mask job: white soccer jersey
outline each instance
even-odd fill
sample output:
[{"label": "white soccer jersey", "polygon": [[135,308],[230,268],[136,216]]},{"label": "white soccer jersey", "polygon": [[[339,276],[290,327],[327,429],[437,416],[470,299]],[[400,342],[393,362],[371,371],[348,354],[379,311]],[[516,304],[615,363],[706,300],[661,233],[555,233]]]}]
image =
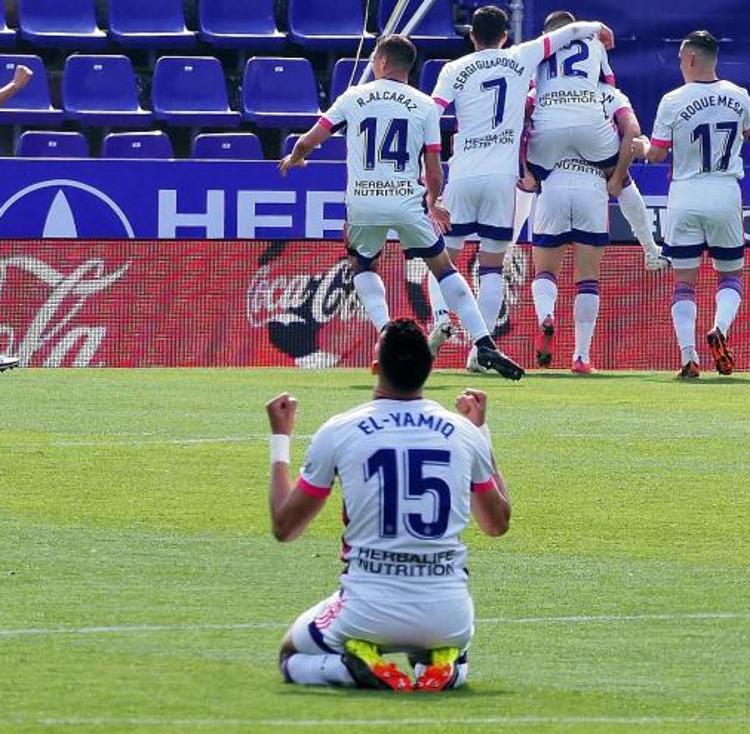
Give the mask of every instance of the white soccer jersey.
[{"label": "white soccer jersey", "polygon": [[[628,97],[618,88],[604,82],[600,82],[598,86],[598,90],[605,117],[613,119],[622,111],[633,111],[632,105]],[[527,104],[527,115],[531,116],[536,105],[537,92],[536,87],[528,91]]]},{"label": "white soccer jersey", "polygon": [[538,69],[536,77],[537,100],[533,116],[534,129],[561,128],[594,123],[603,116],[599,83],[601,79],[613,85],[614,79],[603,44],[597,38],[581,40],[575,40],[549,57]]},{"label": "white soccer jersey", "polygon": [[746,89],[724,80],[719,80],[712,82],[695,82],[686,84],[666,94],[660,102],[652,136],[652,144],[664,148],[672,148],[672,182],[705,177],[733,177],[740,180],[744,174],[743,165],[740,155],[744,131],[750,129],[750,100]]},{"label": "white soccer jersey", "polygon": [[427,399],[407,401],[378,399],[330,419],[313,437],[298,484],[301,490],[319,498],[328,496],[336,474],[341,482],[344,505],[343,559],[347,565],[341,579],[343,589],[350,595],[392,591],[403,596],[421,596],[427,593],[465,593],[467,576],[465,569],[466,549],[459,536],[470,521],[470,493],[491,490],[495,486],[489,446],[479,430],[466,419]]},{"label": "white soccer jersey", "polygon": [[424,149],[440,152],[441,146],[439,113],[430,97],[407,84],[387,79],[382,79],[351,88],[338,97],[319,122],[331,130],[346,124],[348,178],[346,200],[348,222],[360,225],[380,225],[412,222],[415,216],[425,216],[422,205],[425,189],[421,182],[421,156]]}]

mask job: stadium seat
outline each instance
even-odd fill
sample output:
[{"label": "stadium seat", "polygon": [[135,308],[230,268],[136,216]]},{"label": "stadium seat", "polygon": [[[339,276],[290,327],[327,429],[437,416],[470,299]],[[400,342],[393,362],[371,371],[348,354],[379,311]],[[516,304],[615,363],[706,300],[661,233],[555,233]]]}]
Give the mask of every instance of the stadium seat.
[{"label": "stadium seat", "polygon": [[20,157],[47,158],[87,158],[89,154],[86,138],[80,132],[58,132],[26,131],[19,137],[16,148],[16,155]]},{"label": "stadium seat", "polygon": [[191,57],[180,56],[159,58],[154,72],[152,92],[154,114],[156,118],[177,126],[193,126],[238,127],[240,120],[240,115],[229,107],[226,83],[222,67],[219,61],[212,57]]},{"label": "stadium seat", "polygon": [[95,12],[95,0],[18,0],[20,34],[23,39],[37,46],[89,49],[103,48],[107,42],[107,34],[96,25]]},{"label": "stadium seat", "polygon": [[313,124],[320,115],[317,84],[310,61],[302,58],[269,58],[251,57],[246,64],[242,90],[243,118],[254,123],[260,127],[273,127],[304,128]]},{"label": "stadium seat", "polygon": [[265,160],[259,138],[253,133],[207,133],[196,136],[193,142],[192,158],[198,159],[261,160]]},{"label": "stadium seat", "polygon": [[7,84],[13,77],[16,66],[20,64],[28,67],[34,74],[28,85],[9,100],[8,104],[0,108],[0,123],[11,124],[48,124],[62,122],[64,113],[51,105],[49,82],[46,69],[40,57],[33,55],[2,55],[0,59],[0,86]]},{"label": "stadium seat", "polygon": [[201,0],[199,10],[200,36],[202,40],[219,48],[250,49],[259,52],[280,52],[286,44],[286,34],[278,30],[275,19],[274,0],[254,0],[250,3],[246,0]]},{"label": "stadium seat", "polygon": [[[434,90],[438,77],[443,67],[449,60],[441,59],[426,60],[422,65],[420,72],[419,83],[419,89],[427,95],[431,95]],[[454,104],[452,102],[446,109],[441,118],[441,127],[446,130],[455,130],[456,121]]]},{"label": "stadium seat", "polygon": [[[444,53],[451,56],[459,53],[466,48],[466,40],[457,34],[453,24],[452,7],[451,0],[437,0],[433,6],[415,29],[410,35],[411,40],[422,50],[428,53]],[[379,0],[378,27],[382,31],[391,16],[397,0]],[[397,31],[401,31],[420,5],[422,0],[408,0],[408,4],[400,22],[396,27]]]},{"label": "stadium seat", "polygon": [[140,127],[148,126],[152,118],[152,113],[142,109],[139,104],[136,80],[131,61],[128,57],[120,55],[75,55],[68,58],[65,65],[63,79],[63,105],[68,118],[90,125]]},{"label": "stadium seat", "polygon": [[108,135],[104,138],[101,157],[105,158],[132,159],[169,159],[175,157],[172,144],[168,135],[161,131],[150,131],[148,132],[136,132],[114,133]]},{"label": "stadium seat", "polygon": [[339,95],[349,87],[351,79],[353,85],[358,84],[362,73],[367,65],[367,59],[360,60],[357,64],[357,71],[352,80],[352,73],[355,62],[355,58],[343,58],[337,60],[333,69],[329,95],[329,104],[332,104]]},{"label": "stadium seat", "polygon": [[[646,0],[631,0],[627,3],[604,3],[600,0],[577,0],[576,5],[571,4],[571,9],[577,19],[584,20],[601,20],[613,29],[616,43],[641,37],[647,24],[661,25],[664,21],[662,18],[645,21],[643,14],[648,12],[646,8]],[[554,0],[535,0],[525,6],[523,27],[525,41],[539,36],[543,33],[544,20],[549,13],[566,8]],[[670,15],[674,4],[670,4],[669,11],[665,11],[664,15]]]},{"label": "stadium seat", "polygon": [[139,47],[162,48],[184,48],[193,46],[196,41],[196,33],[186,28],[184,15],[183,0],[109,0],[109,18],[110,32],[114,40],[123,46],[131,48]]},{"label": "stadium seat", "polygon": [[8,27],[4,17],[0,15],[0,47],[11,47],[15,46],[17,33],[15,29]]},{"label": "stadium seat", "polygon": [[[288,0],[288,22],[291,39],[297,44],[310,51],[355,52],[360,42],[364,24],[363,6],[361,0],[294,0]],[[374,37],[369,33],[365,33],[365,49],[370,50],[374,44]]]},{"label": "stadium seat", "polygon": [[[342,135],[333,135],[326,140],[322,145],[317,147],[307,156],[308,160],[341,161],[346,160],[346,138]],[[282,153],[284,156],[290,153],[300,136],[295,134],[287,136],[284,142]]]}]

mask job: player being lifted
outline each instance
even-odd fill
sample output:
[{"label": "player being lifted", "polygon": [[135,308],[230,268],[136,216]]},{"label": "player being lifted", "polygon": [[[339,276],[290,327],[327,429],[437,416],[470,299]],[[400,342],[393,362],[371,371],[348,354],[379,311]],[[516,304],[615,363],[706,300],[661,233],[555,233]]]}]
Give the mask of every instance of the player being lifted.
[{"label": "player being lifted", "polygon": [[671,316],[681,353],[682,368],[678,376],[682,378],[699,377],[699,359],[696,347],[696,281],[702,253],[707,250],[718,274],[714,325],[707,335],[707,341],[718,372],[727,376],[733,372],[733,358],[727,342],[727,335],[740,305],[743,290],[742,273],[745,243],[739,182],[744,173],[740,151],[743,141],[750,133],[750,100],[746,89],[716,77],[719,43],[707,30],[689,33],[680,46],[679,61],[685,84],[665,95],[659,105],[651,141],[642,136],[633,145],[637,156],[659,163],[672,151],[672,173],[668,199],[665,235],[665,254],[671,256],[675,279]]},{"label": "player being lifted", "polygon": [[[447,238],[448,249],[454,256],[462,248],[466,236],[476,233],[480,236],[478,304],[488,330],[494,329],[503,301],[503,257],[512,236],[516,186],[521,137],[524,126],[524,112],[527,93],[539,63],[573,40],[592,38],[598,34],[610,46],[612,42],[612,32],[600,23],[574,23],[532,41],[504,50],[509,28],[508,18],[505,12],[493,6],[479,8],[473,15],[471,36],[476,52],[444,65],[432,96],[442,109],[455,103],[458,126],[445,196],[446,205],[451,214],[451,226]],[[434,313],[445,313],[432,334],[431,344],[434,353],[449,334],[447,313],[437,283],[430,278],[430,292]],[[467,366],[470,370],[477,370],[476,353],[472,349]]]},{"label": "player being lifted", "polygon": [[280,651],[280,667],[287,682],[310,685],[342,685],[407,691],[413,688],[411,678],[381,656],[381,652],[406,651],[415,669],[417,690],[434,691],[461,686],[469,673],[466,654],[474,631],[474,609],[467,587],[466,548],[460,538],[472,515],[486,535],[499,536],[508,531],[510,505],[503,481],[495,468],[485,422],[486,396],[479,391],[466,391],[456,400],[460,416],[423,397],[422,390],[433,363],[425,334],[412,319],[398,319],[382,330],[374,370],[378,377],[372,401],[330,419],[314,435],[296,485],[289,475],[289,436],[293,430],[296,401],[288,395],[279,396],[267,405],[272,431],[271,517],[275,536],[284,542],[297,538],[321,510],[338,475],[343,496],[345,529],[341,556],[345,564],[338,591],[300,616],[289,629]]},{"label": "player being lifted", "polygon": [[[520,379],[524,374],[522,368],[496,348],[469,287],[462,275],[455,270],[446,252],[442,232],[450,225],[449,214],[440,201],[443,184],[443,175],[440,160],[441,140],[438,111],[431,99],[408,84],[408,76],[416,60],[416,49],[408,38],[397,35],[379,37],[372,60],[375,81],[345,91],[311,130],[298,141],[292,153],[281,161],[280,170],[284,176],[289,169],[303,164],[305,157],[334,131],[346,125],[347,145],[347,236],[357,294],[378,331],[390,320],[384,285],[377,271],[377,263],[390,229],[396,230],[407,257],[422,257],[439,282],[442,296],[470,333],[477,350],[477,359],[481,366],[495,370],[508,379]],[[420,180],[422,157],[424,161],[424,186]],[[425,202],[432,219],[424,211]]]}]

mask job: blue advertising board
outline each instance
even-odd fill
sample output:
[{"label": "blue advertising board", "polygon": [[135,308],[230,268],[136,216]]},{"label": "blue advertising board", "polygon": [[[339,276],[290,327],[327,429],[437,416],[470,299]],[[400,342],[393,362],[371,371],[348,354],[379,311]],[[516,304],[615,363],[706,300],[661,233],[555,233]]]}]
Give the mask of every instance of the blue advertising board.
[{"label": "blue advertising board", "polygon": [[[312,162],[281,179],[274,162],[96,160],[37,160],[8,158],[0,162],[0,239],[78,238],[87,239],[340,239],[345,213],[343,204],[346,175],[343,163]],[[668,166],[641,166],[633,166],[633,175],[654,214],[654,229],[658,239],[661,216],[668,187]],[[632,234],[614,206],[611,232],[615,241],[632,240]]]}]

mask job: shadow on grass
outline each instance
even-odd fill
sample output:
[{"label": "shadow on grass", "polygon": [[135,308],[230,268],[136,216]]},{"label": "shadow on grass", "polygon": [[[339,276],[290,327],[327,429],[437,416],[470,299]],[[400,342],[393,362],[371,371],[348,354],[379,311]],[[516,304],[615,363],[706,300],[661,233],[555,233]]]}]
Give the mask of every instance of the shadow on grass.
[{"label": "shadow on grass", "polygon": [[[278,694],[284,696],[323,696],[341,698],[349,700],[400,700],[435,700],[435,694],[423,693],[397,693],[390,691],[373,690],[341,687],[327,687],[283,685]],[[494,698],[498,696],[515,695],[516,691],[503,689],[479,690],[468,684],[456,690],[447,690],[440,693],[437,700],[447,696],[453,699],[467,699]]]}]

